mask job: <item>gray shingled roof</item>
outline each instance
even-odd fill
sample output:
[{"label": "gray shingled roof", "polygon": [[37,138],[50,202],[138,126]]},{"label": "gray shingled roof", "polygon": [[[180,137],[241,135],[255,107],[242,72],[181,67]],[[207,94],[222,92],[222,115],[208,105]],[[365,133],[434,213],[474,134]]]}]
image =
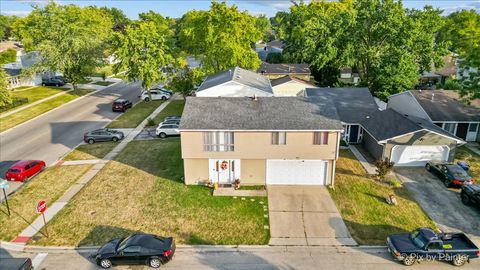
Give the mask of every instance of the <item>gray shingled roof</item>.
[{"label": "gray shingled roof", "polygon": [[433,121],[466,121],[464,122],[473,121],[480,121],[480,108],[470,105],[466,105],[458,100],[458,95],[455,91],[449,90],[414,90],[410,91],[422,107]]},{"label": "gray shingled roof", "polygon": [[462,140],[428,121],[415,117],[403,115],[390,108],[382,111],[376,111],[369,115],[361,124],[364,129],[378,141],[382,141],[413,132],[419,131],[424,129],[438,133],[456,140],[462,141]]},{"label": "gray shingled roof", "polygon": [[366,116],[378,110],[376,103],[368,88],[306,88],[306,97],[316,97],[321,98],[324,100],[331,100],[335,105],[341,120],[345,123],[360,123],[364,120]]},{"label": "gray shingled roof", "polygon": [[187,98],[180,125],[180,130],[342,130],[343,128],[339,119],[335,108],[331,102],[327,101],[320,101],[313,98],[289,97],[260,97],[255,100],[251,98],[243,97],[192,97]]},{"label": "gray shingled roof", "polygon": [[310,75],[311,73],[310,69],[308,64],[289,64],[285,63],[281,64],[271,64],[264,62],[263,61],[260,67],[257,71],[257,73],[272,74],[301,74]]},{"label": "gray shingled roof", "polygon": [[292,81],[294,81],[312,86],[312,87],[316,87],[317,86],[312,83],[289,75],[285,75],[285,76],[275,79],[272,79],[271,82],[272,87],[286,83]]},{"label": "gray shingled roof", "polygon": [[274,94],[268,78],[254,72],[237,67],[234,68],[224,71],[215,74],[208,77],[202,83],[198,89],[197,92],[231,81],[250,87],[269,93]]}]

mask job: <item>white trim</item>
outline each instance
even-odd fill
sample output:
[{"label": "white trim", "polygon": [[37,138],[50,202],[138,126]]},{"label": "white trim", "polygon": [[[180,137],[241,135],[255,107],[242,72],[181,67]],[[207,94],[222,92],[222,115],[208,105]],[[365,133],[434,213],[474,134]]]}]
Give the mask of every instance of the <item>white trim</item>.
[{"label": "white trim", "polygon": [[308,130],[283,130],[279,129],[273,130],[255,130],[257,129],[245,130],[225,129],[179,129],[180,132],[211,132],[215,131],[234,132],[322,132],[320,131],[327,132],[336,132],[343,133],[344,130],[330,130],[324,129],[312,130],[314,129]]},{"label": "white trim", "polygon": [[438,135],[441,136],[451,139],[461,144],[465,144],[466,143],[462,140],[459,140],[453,137],[442,134],[428,129],[422,129],[417,131],[406,133],[398,136],[392,137],[378,142],[381,143],[386,143],[389,141],[387,140],[392,140],[397,138],[402,137],[406,135],[413,134],[421,131],[425,131],[433,133]]},{"label": "white trim", "polygon": [[432,123],[443,123],[441,124],[446,123],[480,123],[480,121],[432,121]]}]

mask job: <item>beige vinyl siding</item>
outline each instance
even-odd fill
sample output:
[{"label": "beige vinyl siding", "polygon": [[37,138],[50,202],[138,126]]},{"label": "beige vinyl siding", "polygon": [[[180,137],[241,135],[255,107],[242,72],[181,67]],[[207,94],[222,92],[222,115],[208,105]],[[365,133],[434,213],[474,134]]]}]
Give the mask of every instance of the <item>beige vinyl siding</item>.
[{"label": "beige vinyl siding", "polygon": [[265,185],[266,181],[266,160],[243,159],[241,162],[241,176],[240,180],[242,185]]},{"label": "beige vinyl siding", "polygon": [[209,180],[209,166],[208,159],[184,159],[184,176],[185,184],[189,185],[190,184],[197,184],[200,182],[205,182]]}]

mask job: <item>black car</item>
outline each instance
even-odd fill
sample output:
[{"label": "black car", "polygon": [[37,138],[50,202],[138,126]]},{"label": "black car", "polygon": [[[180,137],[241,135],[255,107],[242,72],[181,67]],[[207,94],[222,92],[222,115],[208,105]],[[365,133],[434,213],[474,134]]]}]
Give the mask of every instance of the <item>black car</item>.
[{"label": "black car", "polygon": [[42,81],[42,85],[47,86],[62,86],[66,84],[64,80],[58,77],[53,77],[55,78],[43,79]]},{"label": "black car", "polygon": [[466,205],[474,205],[480,208],[480,185],[463,185],[462,187],[461,194],[461,198],[462,202]]},{"label": "black car", "polygon": [[113,265],[130,265],[134,264],[147,265],[153,268],[157,268],[171,260],[175,251],[175,244],[172,237],[162,237],[151,234],[135,234],[125,238],[117,238],[110,241],[101,247],[94,256],[97,264],[103,268],[109,268]]},{"label": "black car", "polygon": [[448,187],[454,186],[457,187],[461,186],[465,184],[473,184],[474,181],[472,179],[463,168],[456,164],[444,162],[428,162],[425,167],[429,171],[437,176],[441,180],[442,180],[445,186]]},{"label": "black car", "polygon": [[99,129],[85,133],[84,136],[84,141],[90,144],[92,144],[96,142],[105,141],[113,141],[115,142],[124,138],[124,134],[123,132],[111,129],[103,128],[105,129]]},{"label": "black car", "polygon": [[34,269],[32,261],[30,258],[4,258],[0,259],[0,269],[5,270],[32,270]]},{"label": "black car", "polygon": [[125,112],[128,108],[132,108],[133,104],[129,100],[123,99],[118,99],[114,101],[112,105],[112,111],[117,112]]}]

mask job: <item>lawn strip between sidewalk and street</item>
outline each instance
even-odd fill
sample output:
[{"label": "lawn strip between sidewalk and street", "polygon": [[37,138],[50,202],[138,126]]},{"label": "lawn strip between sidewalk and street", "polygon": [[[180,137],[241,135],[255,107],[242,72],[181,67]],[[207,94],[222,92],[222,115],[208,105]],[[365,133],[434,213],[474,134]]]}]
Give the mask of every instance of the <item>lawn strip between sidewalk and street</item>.
[{"label": "lawn strip between sidewalk and street", "polygon": [[7,241],[14,239],[24,228],[28,227],[30,223],[36,219],[39,215],[36,211],[36,206],[39,201],[45,200],[48,205],[54,202],[64,194],[86,171],[92,167],[92,165],[80,165],[76,166],[56,166],[48,168],[42,172],[29,182],[28,182],[19,190],[14,194],[8,197],[8,201],[11,212],[11,216],[7,216],[7,210],[5,204],[0,204],[0,239]]},{"label": "lawn strip between sidewalk and street", "polygon": [[[419,227],[427,227],[436,228],[435,224],[423,210],[404,187],[396,188],[387,184],[376,182],[375,180],[365,177],[366,173],[363,167],[350,150],[340,150],[340,157],[336,164],[335,185],[335,189],[330,189],[330,193],[335,203],[340,211],[342,217],[353,238],[361,245],[384,245],[388,234],[408,232]],[[390,205],[386,202],[386,198],[392,193],[398,202],[396,206]]]},{"label": "lawn strip between sidewalk and street", "polygon": [[125,236],[138,231],[166,236],[173,236],[178,244],[267,244],[269,239],[268,220],[264,215],[267,204],[267,198],[213,197],[211,189],[201,186],[188,186],[183,183],[183,163],[181,157],[180,144],[179,140],[151,140],[149,141],[133,141],[116,157],[103,168],[48,224],[49,234],[48,239],[39,234],[29,244],[55,246],[73,246],[100,245],[113,238]]},{"label": "lawn strip between sidewalk and street", "polygon": [[149,102],[141,101],[129,109],[119,117],[111,122],[106,128],[135,128],[147,117],[164,102],[162,101],[151,101]]},{"label": "lawn strip between sidewalk and street", "polygon": [[118,145],[118,142],[101,142],[93,144],[82,144],[78,146],[62,159],[66,161],[77,160],[92,160],[103,159],[114,147]]},{"label": "lawn strip between sidewalk and street", "polygon": [[0,115],[11,110],[18,109],[32,103],[52,96],[64,92],[71,90],[69,88],[61,87],[52,87],[39,86],[35,87],[27,89],[29,90],[24,90],[20,88],[13,89],[11,92],[12,96],[12,99],[24,99],[29,100],[25,103],[15,107],[3,110],[0,110]]}]

